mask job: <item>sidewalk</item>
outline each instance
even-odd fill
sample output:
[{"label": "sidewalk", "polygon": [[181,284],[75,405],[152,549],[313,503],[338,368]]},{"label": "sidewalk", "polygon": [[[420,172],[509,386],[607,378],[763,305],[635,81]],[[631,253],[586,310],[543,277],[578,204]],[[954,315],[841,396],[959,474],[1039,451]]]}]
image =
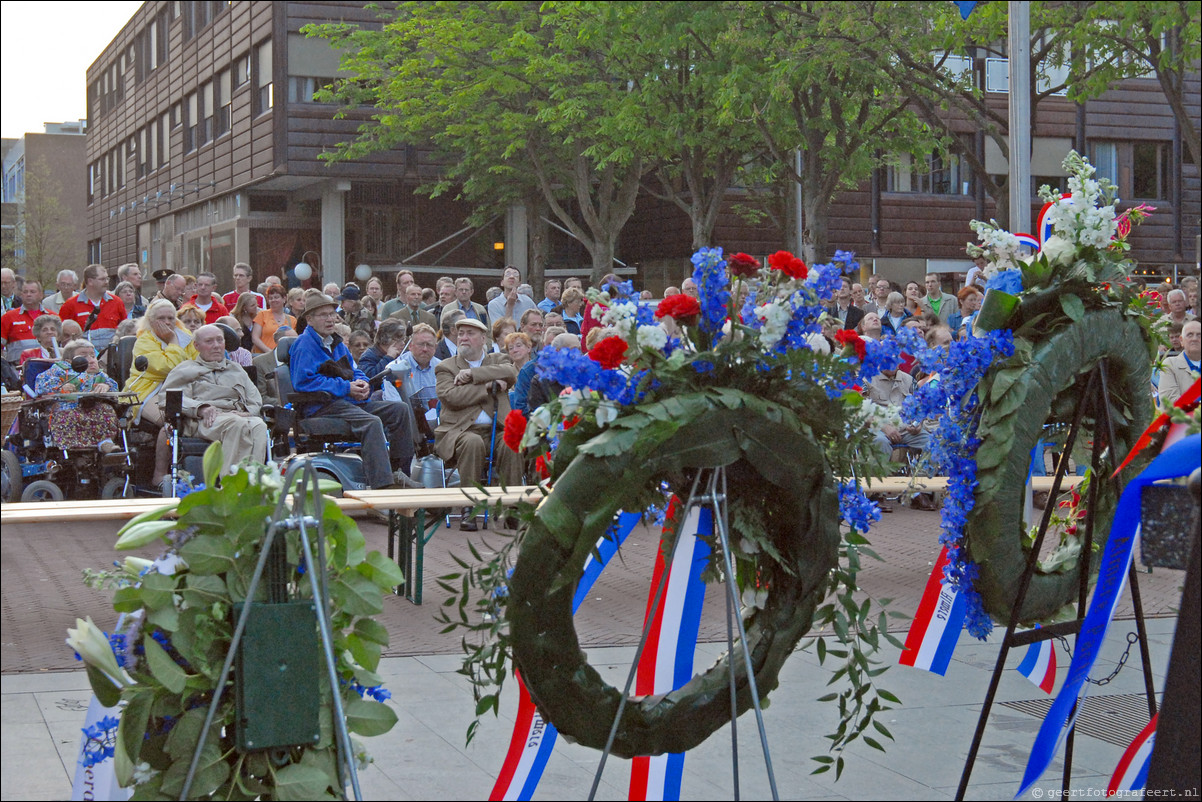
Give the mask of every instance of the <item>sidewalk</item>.
[{"label": "sidewalk", "polygon": [[[76,615],[90,614],[104,627],[113,616],[104,596],[80,585],[79,568],[111,562],[112,535],[93,531],[3,532],[3,631],[2,799],[61,799],[69,796],[80,732],[90,693],[84,675],[62,642]],[[947,677],[895,666],[880,679],[881,686],[897,694],[904,704],[881,719],[895,737],[884,755],[860,743],[849,749],[844,777],[836,784],[832,773],[810,776],[837,718],[832,706],[817,703],[832,667],[820,667],[813,652],[798,652],[787,662],[764,715],[779,794],[782,799],[941,799],[953,797],[998,650],[996,641],[982,644],[964,634]],[[383,616],[393,642],[380,668],[400,719],[392,732],[365,742],[376,761],[361,777],[364,799],[487,798],[507,750],[516,700],[515,688],[507,687],[499,718],[485,718],[472,745],[464,747],[464,735],[474,707],[467,679],[457,674],[459,634],[440,635],[433,617],[442,596],[433,579],[453,566],[450,554],[466,554],[467,534],[443,529],[427,548],[426,604],[420,608],[392,596]],[[622,685],[637,640],[654,546],[650,533],[635,531],[624,550],[624,559],[607,570],[578,617],[578,632],[591,661],[611,684]],[[1041,719],[1027,711],[1050,699],[1014,670],[1022,656],[1011,655],[975,769],[969,799],[1012,798]],[[1086,708],[1078,734],[1072,786],[1079,789],[1104,789],[1125,745],[1146,720],[1139,698],[1144,684],[1136,650],[1125,668],[1108,686],[1090,687],[1099,709]],[[874,598],[894,597],[892,609],[912,614],[935,557],[937,514],[901,510],[884,518],[871,536],[885,563],[869,562],[861,583]],[[1160,570],[1139,576],[1149,627],[1156,688],[1162,688],[1174,627],[1182,572]],[[687,756],[682,799],[733,798],[729,729],[723,729]],[[559,740],[536,799],[586,798],[600,754]],[[741,792],[748,800],[770,797],[753,714],[738,720]],[[695,666],[706,667],[725,649],[719,593],[709,593]],[[607,765],[597,798],[626,799],[630,762],[613,758]],[[1109,675],[1122,653],[1131,621],[1114,623],[1095,676]],[[371,548],[385,549],[383,526],[361,520]],[[1039,790],[1059,789],[1060,763],[1056,763]],[[1066,673],[1070,658],[1059,649],[1060,678]],[[1125,595],[1120,617],[1129,614],[1129,596]]]}]

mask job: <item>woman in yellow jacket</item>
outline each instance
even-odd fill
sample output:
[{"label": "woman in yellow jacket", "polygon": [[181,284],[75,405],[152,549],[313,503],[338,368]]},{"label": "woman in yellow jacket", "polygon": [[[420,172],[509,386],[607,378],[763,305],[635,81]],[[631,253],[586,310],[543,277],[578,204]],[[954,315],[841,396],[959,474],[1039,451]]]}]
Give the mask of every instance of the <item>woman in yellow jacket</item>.
[{"label": "woman in yellow jacket", "polygon": [[156,424],[163,424],[160,391],[163,383],[171,369],[185,360],[197,358],[198,354],[192,341],[192,335],[177,319],[175,306],[171,301],[160,298],[150,304],[144,317],[139,321],[137,339],[132,353],[135,365],[140,355],[146,357],[147,365],[143,371],[133,367],[123,391],[137,393],[142,404],[139,414],[141,418]]}]

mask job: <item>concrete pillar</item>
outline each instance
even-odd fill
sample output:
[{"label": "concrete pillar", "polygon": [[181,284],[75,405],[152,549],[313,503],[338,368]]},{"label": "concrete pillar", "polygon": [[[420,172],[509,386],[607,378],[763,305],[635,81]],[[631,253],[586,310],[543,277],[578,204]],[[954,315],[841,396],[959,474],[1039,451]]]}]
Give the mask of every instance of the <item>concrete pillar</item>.
[{"label": "concrete pillar", "polygon": [[522,204],[512,204],[507,211],[505,225],[505,263],[516,267],[521,273],[523,280],[529,280],[529,233],[526,207]]},{"label": "concrete pillar", "polygon": [[345,211],[346,193],[352,188],[349,180],[339,179],[328,182],[322,192],[321,221],[321,283],[335,282],[341,285],[346,282],[345,257],[345,236],[346,232]]}]

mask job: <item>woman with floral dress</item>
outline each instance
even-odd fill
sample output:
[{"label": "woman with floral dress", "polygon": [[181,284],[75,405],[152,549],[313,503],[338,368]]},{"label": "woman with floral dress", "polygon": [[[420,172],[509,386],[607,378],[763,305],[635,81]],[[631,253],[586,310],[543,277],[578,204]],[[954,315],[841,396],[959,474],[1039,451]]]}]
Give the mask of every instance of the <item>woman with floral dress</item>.
[{"label": "woman with floral dress", "polygon": [[[50,414],[49,427],[54,446],[66,449],[89,449],[95,447],[104,454],[119,449],[112,439],[117,434],[117,417],[114,408],[106,403],[85,404],[72,398],[55,404]],[[64,394],[106,393],[116,389],[116,383],[100,370],[93,345],[87,340],[80,339],[69,342],[62,350],[63,361],[57,362],[37,378],[34,389],[39,398]],[[71,367],[71,360],[79,356],[87,357],[87,368],[79,373]]]}]

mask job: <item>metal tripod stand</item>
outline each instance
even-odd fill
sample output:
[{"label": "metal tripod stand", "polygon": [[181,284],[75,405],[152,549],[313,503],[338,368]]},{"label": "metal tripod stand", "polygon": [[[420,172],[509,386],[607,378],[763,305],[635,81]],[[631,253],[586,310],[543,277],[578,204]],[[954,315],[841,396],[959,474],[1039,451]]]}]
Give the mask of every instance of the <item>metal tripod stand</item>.
[{"label": "metal tripod stand", "polygon": [[318,473],[308,461],[298,461],[293,463],[285,475],[274,512],[265,525],[265,533],[255,570],[246,590],[246,595],[197,745],[179,799],[187,799],[198,768],[201,755],[218,710],[254,606],[264,604],[253,601],[266,567],[270,576],[278,566],[268,566],[280,559],[282,540],[276,541],[284,532],[297,532],[313,590],[313,604],[332,701],[339,785],[343,790],[343,797],[349,779],[356,800],[362,800],[351,741],[346,725],[334,652],[334,640],[329,618],[328,578],[326,568],[325,540],[322,522],[325,501],[319,489]]},{"label": "metal tripod stand", "polygon": [[[747,674],[766,770],[774,801],[779,798],[750,654],[746,647],[746,632],[742,620],[730,544],[726,475],[725,467],[699,469],[693,481],[687,501],[680,515],[680,520],[687,521],[694,507],[708,508],[712,511],[725,578],[728,660],[735,660],[735,629],[738,633],[741,655]],[[589,795],[589,801],[594,799],[624,711],[652,625],[666,589],[669,572],[665,570],[661,575],[650,605],[643,630]],[[735,801],[740,798],[737,723],[737,689],[733,667],[728,671],[731,711],[732,771]],[[683,531],[674,540],[664,565],[671,566]]]}]

